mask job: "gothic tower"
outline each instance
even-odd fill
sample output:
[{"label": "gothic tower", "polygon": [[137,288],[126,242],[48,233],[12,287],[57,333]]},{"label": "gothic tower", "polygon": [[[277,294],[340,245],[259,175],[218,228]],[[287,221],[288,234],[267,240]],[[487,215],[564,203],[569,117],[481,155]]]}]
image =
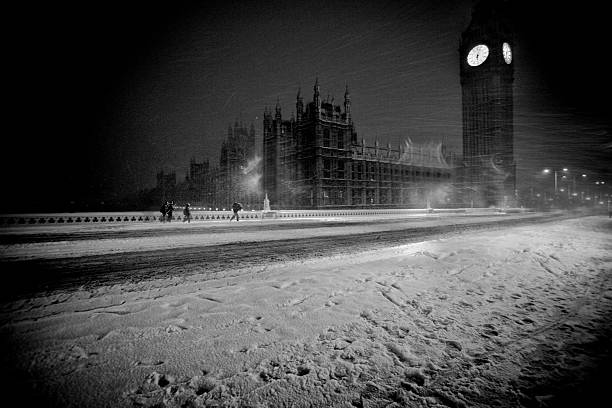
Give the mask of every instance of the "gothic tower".
[{"label": "gothic tower", "polygon": [[514,42],[509,20],[509,8],[505,0],[481,0],[474,7],[470,24],[462,34],[459,51],[462,94],[464,182],[467,201],[479,206],[503,206],[512,205],[515,199],[516,181],[516,169],[513,150],[513,75],[514,71],[513,50]]}]

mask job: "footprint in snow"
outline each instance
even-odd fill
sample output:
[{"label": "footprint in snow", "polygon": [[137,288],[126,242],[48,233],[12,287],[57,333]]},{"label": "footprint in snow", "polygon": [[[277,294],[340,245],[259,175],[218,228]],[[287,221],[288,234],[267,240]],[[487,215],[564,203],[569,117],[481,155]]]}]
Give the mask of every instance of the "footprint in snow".
[{"label": "footprint in snow", "polygon": [[332,307],[339,304],[340,302],[336,300],[332,299],[329,299],[325,304],[326,307]]},{"label": "footprint in snow", "polygon": [[494,325],[490,324],[487,324],[483,325],[484,330],[481,332],[481,336],[486,338],[495,337],[499,336],[499,333],[497,329]]},{"label": "footprint in snow", "polygon": [[288,282],[286,281],[284,282],[278,282],[271,284],[272,287],[278,289],[284,289],[292,286],[296,284],[297,283],[292,281]]},{"label": "footprint in snow", "polygon": [[134,364],[136,366],[159,366],[165,364],[165,362],[161,360],[155,359],[149,358],[151,359],[145,359],[136,361]]},{"label": "footprint in snow", "polygon": [[250,316],[246,318],[239,321],[241,323],[250,323],[258,321],[264,318],[261,316]]},{"label": "footprint in snow", "polygon": [[165,331],[170,334],[173,333],[178,333],[188,329],[187,328],[187,327],[179,325],[175,325],[171,324],[166,327]]},{"label": "footprint in snow", "polygon": [[470,303],[462,300],[457,304],[462,308],[471,308],[475,307]]},{"label": "footprint in snow", "polygon": [[428,251],[422,251],[421,254],[425,256],[427,256],[435,260],[438,260],[439,256],[439,255],[436,254]]}]

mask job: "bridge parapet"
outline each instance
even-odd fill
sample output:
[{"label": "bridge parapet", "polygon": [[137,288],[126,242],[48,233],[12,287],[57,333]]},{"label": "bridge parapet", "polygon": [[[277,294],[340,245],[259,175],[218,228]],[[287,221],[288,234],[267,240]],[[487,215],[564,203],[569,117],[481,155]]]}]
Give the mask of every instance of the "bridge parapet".
[{"label": "bridge parapet", "polygon": [[[40,213],[18,214],[0,214],[0,226],[56,225],[70,225],[82,223],[88,224],[147,223],[161,223],[160,213],[153,211],[148,212],[94,212],[72,213]],[[504,212],[529,212],[529,209],[507,209],[501,210],[497,208],[457,208],[453,209],[351,209],[309,210],[280,210],[274,211],[275,217],[266,217],[266,214],[260,211],[240,211],[240,219],[261,220],[265,218],[306,218],[329,217],[345,217],[383,215],[407,215],[432,214],[490,214]],[[203,211],[193,210],[191,220],[192,222],[229,220],[234,213],[230,211]],[[174,222],[182,222],[184,218],[182,212],[173,217]]]}]

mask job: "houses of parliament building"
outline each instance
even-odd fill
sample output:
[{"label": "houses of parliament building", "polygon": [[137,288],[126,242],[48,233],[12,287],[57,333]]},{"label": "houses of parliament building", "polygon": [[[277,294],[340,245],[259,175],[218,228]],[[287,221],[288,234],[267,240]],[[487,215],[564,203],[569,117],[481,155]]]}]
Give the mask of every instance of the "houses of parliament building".
[{"label": "houses of parliament building", "polygon": [[440,194],[454,179],[453,159],[442,143],[417,145],[408,140],[396,147],[382,146],[376,141],[371,147],[363,140],[358,140],[351,114],[351,98],[347,87],[344,97],[343,107],[321,98],[320,87],[317,79],[314,88],[313,100],[305,105],[300,90],[297,95],[295,115],[287,120],[283,119],[281,105],[277,102],[274,112],[265,108],[263,123],[263,144],[260,155],[255,144],[255,128],[238,122],[228,128],[227,137],[222,146],[218,166],[212,167],[209,161],[198,162],[193,158],[190,163],[189,174],[184,182],[177,184],[175,173],[158,173],[157,189],[164,193],[161,200],[170,199],[178,203],[189,202],[193,205],[214,208],[226,208],[234,201],[241,201],[246,209],[259,209],[266,194],[273,209],[287,209],[424,207],[428,205],[446,205],[451,196]]},{"label": "houses of parliament building", "polygon": [[289,120],[283,120],[281,106],[277,103],[274,112],[266,110],[264,114],[263,129],[263,188],[272,204],[276,203],[279,208],[321,208],[426,206],[433,197],[433,191],[439,186],[450,183],[453,178],[453,166],[441,143],[418,146],[408,141],[393,149],[390,145],[382,146],[377,142],[372,146],[366,145],[365,140],[358,140],[351,112],[351,100],[348,86],[345,92],[343,106],[335,105],[329,100],[322,100],[318,78],[315,83],[312,102],[305,104],[300,90],[296,99],[296,115]]}]

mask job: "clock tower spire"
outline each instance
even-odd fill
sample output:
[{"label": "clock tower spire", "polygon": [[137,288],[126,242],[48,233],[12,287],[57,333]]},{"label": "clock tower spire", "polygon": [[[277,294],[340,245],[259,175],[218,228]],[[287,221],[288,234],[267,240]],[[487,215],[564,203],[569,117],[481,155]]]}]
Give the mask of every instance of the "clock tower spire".
[{"label": "clock tower spire", "polygon": [[503,0],[481,0],[474,7],[470,24],[462,34],[459,50],[462,95],[463,143],[463,181],[466,193],[466,202],[481,206],[507,206],[514,204],[516,185],[516,168],[514,158],[513,133],[513,93],[514,63],[512,54],[514,43],[510,22],[508,3]]}]

